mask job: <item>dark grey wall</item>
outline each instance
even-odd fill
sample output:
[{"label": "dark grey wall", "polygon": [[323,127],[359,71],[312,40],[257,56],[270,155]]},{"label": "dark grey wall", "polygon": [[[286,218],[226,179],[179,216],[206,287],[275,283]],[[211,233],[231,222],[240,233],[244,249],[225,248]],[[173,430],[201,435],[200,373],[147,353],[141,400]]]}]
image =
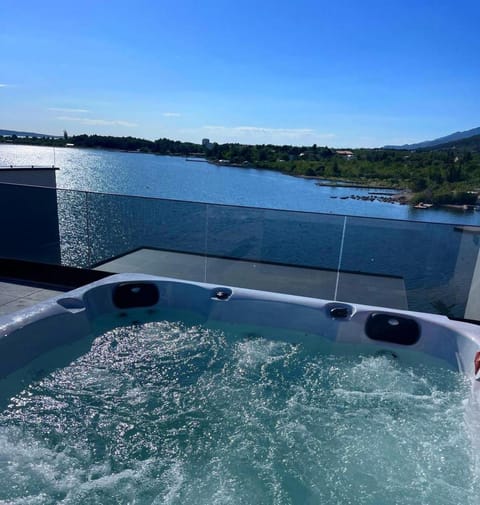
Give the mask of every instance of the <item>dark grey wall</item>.
[{"label": "dark grey wall", "polygon": [[60,262],[60,253],[59,230],[56,189],[34,187],[0,183],[0,257],[18,259],[25,259],[57,264]]}]

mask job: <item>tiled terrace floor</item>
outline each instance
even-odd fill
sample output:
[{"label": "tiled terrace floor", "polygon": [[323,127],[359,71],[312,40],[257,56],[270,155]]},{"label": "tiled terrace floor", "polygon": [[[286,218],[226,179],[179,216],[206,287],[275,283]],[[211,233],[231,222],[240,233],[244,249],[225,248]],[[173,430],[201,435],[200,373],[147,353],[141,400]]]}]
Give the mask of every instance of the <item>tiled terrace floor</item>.
[{"label": "tiled terrace floor", "polygon": [[55,296],[63,291],[52,289],[46,289],[33,285],[9,282],[4,280],[0,280],[0,316],[14,312],[31,306],[35,304]]},{"label": "tiled terrace floor", "polygon": [[198,255],[142,248],[102,264],[97,269],[113,273],[144,273],[180,279],[248,288],[332,300],[337,289],[337,300],[345,300],[358,303],[404,309],[408,308],[405,286],[403,278],[343,272],[337,285],[337,272],[325,270],[287,266],[211,257],[206,257]]}]

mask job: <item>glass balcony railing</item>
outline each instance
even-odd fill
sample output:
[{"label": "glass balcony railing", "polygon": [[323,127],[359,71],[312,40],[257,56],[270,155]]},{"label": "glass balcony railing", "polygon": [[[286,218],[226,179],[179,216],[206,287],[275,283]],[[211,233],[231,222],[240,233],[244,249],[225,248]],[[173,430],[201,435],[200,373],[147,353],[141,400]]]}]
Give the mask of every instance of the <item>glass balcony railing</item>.
[{"label": "glass balcony railing", "polygon": [[4,238],[0,246],[0,256],[117,272],[140,272],[212,283],[238,286],[327,299],[445,314],[452,317],[480,320],[480,270],[479,251],[480,227],[343,216],[337,215],[241,207],[87,192],[0,184],[0,208]]}]

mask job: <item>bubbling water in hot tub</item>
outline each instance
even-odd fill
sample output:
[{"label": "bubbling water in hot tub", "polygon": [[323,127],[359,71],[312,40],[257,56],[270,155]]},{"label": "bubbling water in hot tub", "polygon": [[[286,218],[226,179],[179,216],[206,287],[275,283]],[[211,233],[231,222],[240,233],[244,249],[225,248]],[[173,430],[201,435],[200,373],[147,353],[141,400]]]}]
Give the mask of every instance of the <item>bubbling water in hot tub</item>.
[{"label": "bubbling water in hot tub", "polygon": [[477,504],[479,478],[465,418],[465,402],[470,386],[461,375],[445,368],[405,363],[391,354],[323,353],[303,345],[267,339],[259,335],[238,338],[230,328],[223,330],[169,321],[133,325],[104,332],[93,341],[91,350],[68,366],[32,383],[12,399],[0,418],[0,501],[11,503],[59,503],[286,504],[315,503],[338,504]]}]

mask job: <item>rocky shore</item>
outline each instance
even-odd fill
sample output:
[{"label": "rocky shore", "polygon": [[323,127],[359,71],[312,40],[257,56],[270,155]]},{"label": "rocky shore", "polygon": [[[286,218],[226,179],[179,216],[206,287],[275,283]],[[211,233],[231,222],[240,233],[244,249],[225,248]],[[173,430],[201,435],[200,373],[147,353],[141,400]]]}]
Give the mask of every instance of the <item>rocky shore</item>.
[{"label": "rocky shore", "polygon": [[408,190],[404,190],[397,193],[392,194],[384,192],[371,192],[367,195],[362,195],[354,194],[347,196],[339,197],[335,196],[331,196],[330,198],[349,199],[368,201],[372,202],[376,201],[384,203],[391,203],[403,205],[409,204],[413,196],[412,192]]}]

